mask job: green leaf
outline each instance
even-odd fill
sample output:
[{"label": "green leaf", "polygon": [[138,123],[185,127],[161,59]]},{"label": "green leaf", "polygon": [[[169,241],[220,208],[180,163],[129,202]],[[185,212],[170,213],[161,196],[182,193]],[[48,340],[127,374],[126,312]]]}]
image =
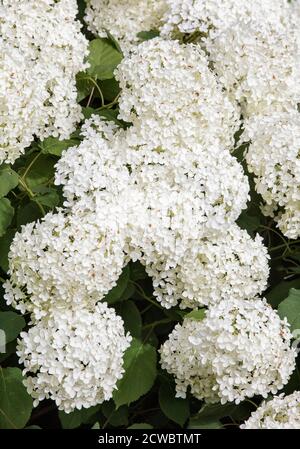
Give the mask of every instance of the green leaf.
[{"label": "green leaf", "polygon": [[149,424],[145,423],[134,423],[136,424],[132,424],[129,428],[128,426],[128,429],[139,429],[144,430],[153,429],[153,426]]},{"label": "green leaf", "polygon": [[238,226],[243,229],[246,230],[252,236],[259,227],[260,225],[260,217],[258,216],[254,216],[249,214],[248,211],[243,211],[239,217],[237,221]]},{"label": "green leaf", "polygon": [[187,399],[181,399],[175,397],[175,391],[174,386],[167,382],[163,381],[160,387],[159,392],[159,402],[161,409],[166,416],[171,420],[177,423],[181,426],[186,422],[190,414],[189,407],[189,403]]},{"label": "green leaf", "polygon": [[265,295],[266,298],[268,302],[269,303],[275,308],[277,308],[281,301],[282,302],[287,297],[291,288],[300,289],[300,279],[294,279],[296,280],[288,281],[284,281],[278,284],[269,292]]},{"label": "green leaf", "polygon": [[133,301],[127,300],[116,305],[115,309],[118,315],[122,317],[124,321],[125,330],[129,332],[133,337],[139,338],[141,335],[142,327],[142,323],[141,316],[139,310]]},{"label": "green leaf", "polygon": [[85,423],[94,415],[99,411],[101,406],[97,406],[91,407],[87,409],[83,408],[80,410],[76,410],[68,414],[62,411],[59,411],[59,417],[61,424],[64,429],[72,429],[76,428]]},{"label": "green leaf", "polygon": [[1,237],[5,234],[6,230],[11,223],[14,215],[14,209],[11,205],[10,201],[6,198],[1,198],[0,201],[0,237]]},{"label": "green leaf", "polygon": [[42,217],[42,214],[38,206],[35,202],[31,201],[30,202],[26,204],[19,207],[17,211],[17,226],[19,227],[26,224],[37,220]]},{"label": "green leaf", "polygon": [[117,409],[116,410],[115,405],[112,400],[108,402],[104,402],[101,410],[103,414],[107,419],[107,422],[111,425],[115,427],[123,426],[127,426],[128,424],[128,416],[129,414],[128,407],[124,405]]},{"label": "green leaf", "polygon": [[184,318],[195,319],[193,320],[201,321],[205,318],[206,314],[206,310],[205,308],[201,308],[203,309],[194,310],[188,313],[184,316]]},{"label": "green leaf", "polygon": [[57,160],[49,155],[44,155],[42,154],[36,161],[30,169],[26,176],[26,182],[29,188],[32,189],[36,188],[38,186],[44,185],[50,182],[54,175],[55,171],[54,166]]},{"label": "green leaf", "polygon": [[113,46],[111,44],[108,39],[97,38],[90,42],[89,47],[89,55],[88,60],[90,67],[86,70],[91,76],[97,79],[102,80],[110,79],[114,77],[114,71],[122,59],[122,54]]},{"label": "green leaf", "polygon": [[11,243],[14,237],[15,233],[15,231],[11,229],[9,229],[0,239],[0,267],[1,267],[3,271],[7,272],[9,268],[8,259],[8,255]]},{"label": "green leaf", "polygon": [[189,422],[188,429],[220,429],[223,427],[222,423],[218,420],[203,420],[195,418],[192,418]]},{"label": "green leaf", "polygon": [[9,167],[3,167],[5,168],[0,168],[0,198],[4,197],[5,196],[13,189],[18,185],[18,176],[16,172]]},{"label": "green leaf", "polygon": [[223,417],[230,416],[231,412],[235,409],[236,405],[231,403],[225,404],[223,405],[219,403],[215,404],[204,404],[200,411],[198,413],[195,418],[203,420],[208,423],[211,420],[216,421]]},{"label": "green leaf", "polygon": [[117,384],[117,390],[114,391],[113,398],[117,407],[117,408],[125,404],[129,404],[135,401],[148,392],[152,388],[157,374],[156,367],[157,358],[156,349],[152,346],[148,344],[143,344],[141,341],[134,338],[130,346],[125,353],[124,358],[124,366],[125,372],[122,379],[119,380]]},{"label": "green leaf", "polygon": [[131,279],[134,281],[146,279],[148,277],[144,266],[139,262],[135,262],[131,264]]},{"label": "green leaf", "polygon": [[129,281],[130,270],[128,264],[123,270],[122,274],[118,280],[117,284],[105,297],[104,301],[108,303],[108,304],[112,304],[121,300],[122,300],[122,296],[126,289]]},{"label": "green leaf", "polygon": [[159,36],[159,31],[157,30],[151,30],[149,31],[144,31],[137,33],[137,37],[139,38],[141,42],[145,41],[150,40]]},{"label": "green leaf", "polygon": [[296,329],[300,329],[300,290],[295,290],[297,289],[292,288],[289,293],[288,297],[283,301],[279,304],[278,311],[280,317],[282,318],[286,317],[291,327],[291,331]]},{"label": "green leaf", "polygon": [[77,101],[80,102],[90,94],[94,86],[94,84],[92,80],[83,72],[79,72],[76,77],[77,98]]},{"label": "green leaf", "polygon": [[62,155],[63,151],[69,148],[74,146],[78,146],[80,142],[78,139],[74,139],[60,140],[57,138],[52,137],[48,137],[40,143],[40,146],[43,154],[51,154],[59,157]]},{"label": "green leaf", "polygon": [[43,186],[42,187],[36,188],[32,191],[36,192],[40,192],[40,193],[34,196],[33,201],[34,201],[48,207],[53,209],[54,208],[59,205],[60,199],[60,198],[56,189],[52,188],[48,188]]},{"label": "green leaf", "polygon": [[120,90],[119,83],[113,78],[114,79],[104,80],[99,82],[99,86],[105,99],[110,102],[114,101],[117,96],[120,92]]},{"label": "green leaf", "polygon": [[32,407],[32,400],[23,384],[22,371],[17,368],[0,368],[0,429],[19,429],[24,427],[30,418]]},{"label": "green leaf", "polygon": [[17,337],[26,324],[24,318],[18,314],[17,313],[8,311],[9,312],[0,312],[0,330],[1,330],[5,331],[6,343],[8,343],[12,341],[17,338]]}]

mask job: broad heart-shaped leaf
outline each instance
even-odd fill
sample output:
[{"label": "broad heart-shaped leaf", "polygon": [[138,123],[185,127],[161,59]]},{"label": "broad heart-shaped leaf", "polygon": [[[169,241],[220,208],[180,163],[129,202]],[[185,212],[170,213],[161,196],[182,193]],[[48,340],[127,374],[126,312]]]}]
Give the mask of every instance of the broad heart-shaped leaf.
[{"label": "broad heart-shaped leaf", "polygon": [[50,154],[61,157],[63,151],[69,148],[69,147],[78,146],[80,142],[78,139],[74,139],[60,140],[57,138],[52,137],[48,137],[40,143],[40,146],[42,150],[42,153],[46,154]]},{"label": "broad heart-shaped leaf", "polygon": [[9,312],[0,312],[0,330],[4,331],[6,343],[8,343],[12,341],[17,338],[17,337],[21,331],[25,326],[25,321],[23,317],[17,313],[8,311]]},{"label": "broad heart-shaped leaf", "polygon": [[99,405],[97,406],[91,407],[87,409],[83,408],[80,410],[75,410],[72,412],[68,414],[62,411],[59,411],[59,418],[63,428],[66,429],[73,429],[78,427],[82,424],[87,422],[90,418],[100,410],[101,406]]},{"label": "broad heart-shaped leaf", "polygon": [[6,198],[1,198],[0,201],[0,237],[4,235],[9,225],[10,225],[14,215],[14,209],[11,205],[10,201]]},{"label": "broad heart-shaped leaf", "polygon": [[300,328],[300,290],[295,290],[297,289],[292,288],[289,293],[288,297],[283,301],[279,304],[278,311],[280,317],[282,318],[286,317],[291,327],[291,331],[293,331]]},{"label": "broad heart-shaped leaf", "polygon": [[153,426],[149,424],[145,423],[134,423],[136,424],[132,424],[129,428],[128,426],[128,429],[139,429],[144,430],[153,429]]},{"label": "broad heart-shaped leaf", "polygon": [[60,199],[58,192],[55,188],[41,186],[34,189],[32,190],[35,194],[33,201],[34,201],[48,207],[53,209],[54,208],[59,205]]},{"label": "broad heart-shaped leaf", "polygon": [[103,414],[106,418],[108,423],[113,426],[116,427],[123,426],[127,426],[128,424],[128,419],[129,411],[127,406],[125,405],[122,406],[117,409],[113,401],[111,400],[103,403],[101,410]]},{"label": "broad heart-shaped leaf", "polygon": [[20,429],[24,427],[28,421],[30,417],[32,409],[32,400],[22,382],[23,380],[22,373],[19,368],[0,368],[0,429]]},{"label": "broad heart-shaped leaf", "polygon": [[109,304],[113,304],[114,303],[122,300],[122,296],[125,291],[129,281],[130,271],[130,269],[128,265],[123,269],[123,271],[121,275],[118,280],[117,285],[106,295],[104,300]]},{"label": "broad heart-shaped leaf", "polygon": [[[25,179],[27,184],[30,189],[34,189],[38,186],[44,185],[51,181],[53,177],[55,172],[54,165],[56,164],[57,160],[54,156],[41,154],[37,160],[34,163],[28,172]],[[29,160],[27,164],[30,164]],[[33,157],[31,160],[32,161]]]},{"label": "broad heart-shaped leaf", "polygon": [[223,426],[221,422],[218,420],[210,419],[212,420],[205,420],[197,418],[191,418],[191,419],[187,428],[190,429],[222,429]]},{"label": "broad heart-shaped leaf", "polygon": [[129,301],[124,301],[119,303],[115,307],[117,314],[121,316],[124,322],[125,330],[129,332],[132,336],[138,338],[141,336],[142,326],[142,322],[140,313],[137,307],[133,301],[127,300]]},{"label": "broad heart-shaped leaf", "polygon": [[4,272],[8,271],[9,266],[8,261],[8,255],[11,243],[15,234],[15,230],[10,229],[6,231],[6,232],[0,239],[0,266]]},{"label": "broad heart-shaped leaf", "polygon": [[8,193],[18,185],[18,176],[16,172],[9,167],[3,167],[5,168],[0,168],[0,198],[4,197]]},{"label": "broad heart-shaped leaf", "polygon": [[138,33],[137,32],[137,37],[139,38],[141,42],[145,41],[150,40],[159,36],[159,31],[157,30],[152,30],[148,31],[142,31]]},{"label": "broad heart-shaped leaf", "polygon": [[185,318],[193,319],[198,321],[202,321],[205,318],[206,314],[206,309],[202,308],[201,309],[190,311],[192,312],[187,313],[184,317]]},{"label": "broad heart-shaped leaf", "polygon": [[215,403],[217,404],[204,404],[198,413],[194,418],[201,420],[201,419],[206,422],[213,420],[215,421],[219,419],[230,415],[232,411],[234,411],[236,407],[236,405],[231,403],[225,404],[223,405],[219,403]]},{"label": "broad heart-shaped leaf", "polygon": [[270,304],[275,308],[277,308],[280,303],[287,297],[291,288],[300,289],[300,279],[294,279],[296,280],[288,281],[283,281],[271,289],[265,296],[269,304]]},{"label": "broad heart-shaped leaf", "polygon": [[174,386],[167,382],[163,381],[160,387],[159,392],[159,402],[161,409],[166,416],[171,420],[177,423],[181,426],[186,422],[190,414],[189,407],[189,403],[187,399],[176,398]]},{"label": "broad heart-shaped leaf", "polygon": [[156,367],[157,359],[156,349],[152,346],[148,344],[144,344],[139,340],[134,338],[131,343],[124,356],[124,366],[125,372],[122,378],[117,382],[117,390],[113,393],[113,398],[117,408],[124,404],[130,404],[138,399],[149,391],[153,385],[156,377],[157,371]]},{"label": "broad heart-shaped leaf", "polygon": [[100,80],[104,80],[113,78],[115,69],[122,60],[122,55],[116,48],[112,46],[108,39],[97,38],[90,42],[89,47],[89,54],[88,61],[90,65],[87,71],[91,76],[95,78]]}]

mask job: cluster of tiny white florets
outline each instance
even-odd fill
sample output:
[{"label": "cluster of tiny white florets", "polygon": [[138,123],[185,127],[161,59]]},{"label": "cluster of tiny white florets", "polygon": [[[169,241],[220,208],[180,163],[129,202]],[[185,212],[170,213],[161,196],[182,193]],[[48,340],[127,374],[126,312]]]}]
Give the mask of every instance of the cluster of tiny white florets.
[{"label": "cluster of tiny white florets", "polygon": [[246,157],[249,170],[255,174],[256,191],[260,193],[265,203],[264,208],[266,215],[276,215],[275,219],[278,223],[279,227],[284,234],[291,239],[295,239],[300,236],[300,148],[299,144],[300,140],[300,115],[296,110],[295,112],[275,113],[271,115],[261,116],[255,116],[245,122],[245,133],[242,138],[251,142]]},{"label": "cluster of tiny white florets", "polygon": [[[169,41],[156,38],[141,44],[133,50],[129,58],[125,58],[120,64],[115,74],[122,90],[119,100],[120,108],[120,118],[131,123],[140,130],[139,133],[147,134],[149,145],[153,135],[163,133],[162,138],[173,144],[175,137],[182,145],[193,145],[195,141],[207,147],[218,141],[222,147],[231,149],[233,145],[233,137],[240,124],[239,118],[240,112],[235,102],[230,101],[219,82],[208,66],[207,57],[200,47],[192,45],[181,45],[176,41]],[[152,136],[148,137],[150,128]]]},{"label": "cluster of tiny white florets", "polygon": [[0,125],[1,130],[0,141],[0,162],[12,163],[23,153],[25,148],[30,145],[35,136],[41,139],[51,136],[62,138],[68,138],[75,129],[75,125],[81,118],[81,109],[76,100],[77,95],[75,81],[75,75],[85,68],[84,59],[87,53],[87,41],[80,31],[80,23],[75,20],[77,12],[77,0],[2,0],[0,6]]},{"label": "cluster of tiny white florets", "polygon": [[298,81],[300,72],[299,53],[299,36],[297,23],[293,9],[286,0],[269,0],[265,1],[255,0],[247,0],[240,3],[233,0],[220,1],[208,0],[189,0],[184,2],[177,0],[167,0],[169,7],[164,19],[162,34],[175,36],[179,33],[198,34],[198,39],[207,52],[217,74],[229,93],[242,104],[244,114],[249,115],[267,110],[271,107],[283,110],[294,108],[300,97],[300,90]]},{"label": "cluster of tiny white florets", "polygon": [[216,236],[193,242],[177,265],[171,265],[168,258],[159,257],[144,261],[147,273],[153,278],[154,294],[164,307],[174,307],[179,301],[181,308],[195,308],[205,305],[210,306],[222,300],[227,300],[228,297],[240,299],[252,298],[265,290],[269,273],[267,249],[262,243],[262,239],[258,236],[253,240],[246,231],[241,230],[237,225],[232,225],[228,231],[222,232]]},{"label": "cluster of tiny white florets", "polygon": [[16,234],[10,249],[9,257],[10,263],[9,268],[10,280],[4,284],[6,290],[5,297],[7,303],[12,305],[23,313],[32,312],[34,319],[39,319],[53,309],[62,310],[67,307],[82,307],[91,308],[113,288],[121,273],[125,263],[124,242],[121,235],[111,229],[109,224],[114,219],[109,214],[104,218],[91,213],[76,215],[59,211],[55,214],[51,213],[46,215],[42,222],[32,223],[23,226],[21,232]]},{"label": "cluster of tiny white florets", "polygon": [[293,394],[286,396],[283,394],[276,396],[271,400],[263,402],[256,411],[254,411],[246,422],[239,427],[242,429],[300,429],[300,392],[296,390]]},{"label": "cluster of tiny white florets", "polygon": [[137,44],[139,41],[138,33],[158,29],[162,24],[162,18],[166,10],[166,0],[87,0],[87,5],[85,19],[91,32],[102,37],[107,37],[107,31],[119,41],[124,50],[130,49],[133,44]]},{"label": "cluster of tiny white florets", "polygon": [[129,334],[125,334],[122,319],[116,315],[114,310],[107,307],[106,303],[99,303],[92,312],[85,309],[70,310],[66,309],[43,318],[27,332],[21,332],[21,338],[18,342],[17,353],[24,366],[24,372],[27,376],[24,382],[28,391],[34,399],[35,407],[42,400],[49,398],[55,401],[59,409],[63,410],[68,413],[75,409],[88,408],[111,398],[117,382],[123,376],[123,356],[131,341]]},{"label": "cluster of tiny white florets", "polygon": [[191,34],[196,32],[201,33],[203,37],[210,35],[214,35],[224,30],[233,26],[237,21],[241,19],[249,22],[254,19],[271,23],[278,22],[279,17],[287,10],[287,4],[286,0],[245,0],[240,3],[234,0],[224,0],[220,1],[212,0],[166,0],[167,5],[167,9],[164,17],[161,31],[163,35],[172,36],[178,36],[178,33],[187,34]]},{"label": "cluster of tiny white florets", "polygon": [[201,322],[191,318],[186,318],[182,325],[178,324],[160,350],[162,367],[175,376],[177,397],[185,397],[188,388],[197,399],[204,399],[208,402],[219,402],[224,403],[234,401],[238,403],[248,397],[259,395],[266,397],[270,392],[274,394],[286,384],[295,366],[296,350],[290,347],[291,335],[286,320],[280,320],[278,314],[263,300],[257,299],[247,300],[228,299],[208,308],[206,316]]},{"label": "cluster of tiny white florets", "polygon": [[[180,39],[189,37],[204,49],[219,80],[224,86],[229,97],[232,101],[236,100],[241,106],[243,117],[251,120],[247,124],[253,139],[248,158],[249,168],[256,175],[256,186],[266,202],[264,209],[265,214],[273,216],[277,208],[276,219],[282,232],[289,238],[297,238],[299,234],[300,206],[299,199],[287,199],[288,181],[296,175],[299,156],[295,155],[295,143],[298,138],[298,118],[297,105],[300,101],[300,87],[298,82],[300,74],[300,1],[272,0],[247,0],[240,3],[233,0],[216,1],[212,0],[166,0],[168,6],[161,28],[162,35]],[[268,134],[264,130],[265,124],[273,137],[262,145],[262,136]],[[288,155],[283,164],[275,162],[280,150],[283,159],[285,150]],[[300,185],[296,180],[290,190],[295,198]],[[291,132],[282,133],[281,126],[284,121]],[[290,115],[291,124],[287,124],[288,118],[283,118],[288,111]],[[264,170],[262,160],[266,161],[270,170]],[[295,165],[290,171],[291,157]],[[262,114],[264,124],[260,123]],[[252,160],[255,152],[256,161]],[[280,119],[278,113],[283,113]],[[260,131],[256,132],[256,125]]]}]

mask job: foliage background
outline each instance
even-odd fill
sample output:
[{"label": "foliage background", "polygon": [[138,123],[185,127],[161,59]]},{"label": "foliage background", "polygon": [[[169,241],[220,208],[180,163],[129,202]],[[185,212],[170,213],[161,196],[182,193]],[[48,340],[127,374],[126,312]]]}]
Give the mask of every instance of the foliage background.
[{"label": "foliage background", "polygon": [[[44,401],[35,410],[22,382],[22,372],[15,351],[17,338],[21,330],[27,328],[28,316],[22,317],[4,303],[2,284],[7,277],[9,247],[14,235],[24,224],[40,219],[48,212],[64,204],[61,189],[54,184],[55,165],[64,150],[81,142],[80,125],[77,130],[68,140],[60,141],[54,138],[48,138],[42,142],[36,140],[13,166],[3,164],[0,169],[0,328],[6,332],[7,342],[6,353],[0,353],[0,428],[92,428],[163,428],[174,429],[183,427],[192,429],[211,428],[224,428],[238,425],[245,420],[261,401],[259,397],[245,401],[239,405],[232,404],[207,406],[189,395],[186,399],[176,399],[173,378],[159,368],[156,350],[166,338],[176,323],[181,321],[186,313],[192,313],[195,319],[201,319],[201,312],[182,311],[178,307],[166,311],[154,300],[151,282],[140,263],[130,263],[124,270],[115,288],[107,295],[106,300],[123,318],[126,330],[132,334],[134,341],[125,355],[125,373],[112,400],[101,405],[68,414],[59,411],[52,401]],[[269,285],[265,295],[269,303],[278,310],[281,316],[287,316],[293,330],[300,328],[300,241],[288,241],[277,229],[272,219],[263,217],[259,208],[260,198],[255,192],[251,178],[251,200],[247,209],[239,218],[238,224],[252,235],[260,233],[269,249],[271,270]],[[130,126],[117,119],[119,86],[113,76],[113,71],[122,58],[121,50],[111,35],[108,39],[96,39],[83,27],[84,32],[90,41],[90,69],[77,75],[78,100],[82,106],[85,119],[95,113],[124,127]],[[290,393],[300,389],[300,375],[298,367],[283,391]],[[234,154],[243,165],[244,146],[236,149]],[[83,0],[78,0],[80,21],[83,16],[85,5]],[[152,37],[156,34],[144,32],[140,34],[141,41]]]}]

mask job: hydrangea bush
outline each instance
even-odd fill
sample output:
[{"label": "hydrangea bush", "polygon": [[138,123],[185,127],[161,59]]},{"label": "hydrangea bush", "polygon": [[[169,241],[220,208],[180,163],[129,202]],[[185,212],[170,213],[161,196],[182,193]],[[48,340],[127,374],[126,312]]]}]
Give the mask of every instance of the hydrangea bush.
[{"label": "hydrangea bush", "polygon": [[174,0],[0,0],[0,246],[1,290],[0,323],[0,428],[92,428],[195,429],[235,427],[243,429],[300,428],[300,382],[298,374],[298,341],[300,333],[300,41],[300,2],[283,0],[258,1]]}]

